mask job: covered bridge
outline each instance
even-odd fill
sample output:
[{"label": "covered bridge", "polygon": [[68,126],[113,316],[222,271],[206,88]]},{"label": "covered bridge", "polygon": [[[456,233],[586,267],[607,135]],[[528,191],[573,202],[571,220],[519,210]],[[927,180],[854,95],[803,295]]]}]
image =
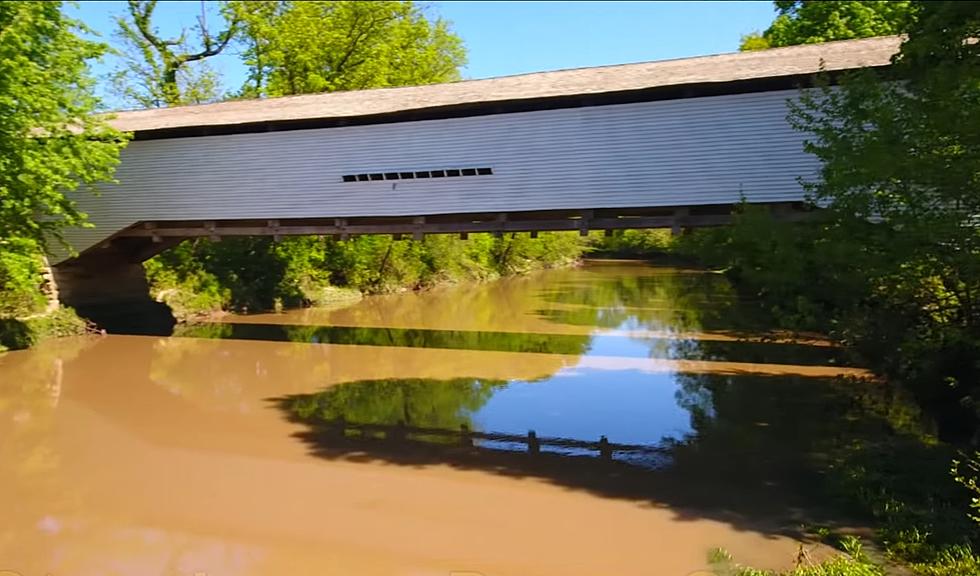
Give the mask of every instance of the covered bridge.
[{"label": "covered bridge", "polygon": [[79,192],[77,201],[96,227],[71,230],[66,235],[80,256],[56,259],[55,270],[64,301],[74,305],[146,293],[140,262],[181,239],[198,236],[320,234],[406,233],[415,234],[722,225],[740,198],[790,210],[804,199],[798,179],[813,174],[817,161],[802,150],[804,136],[788,126],[786,102],[817,73],[888,66],[901,41],[896,36],[683,59],[529,74],[443,84],[271,98],[118,113],[111,123],[135,136],[122,155],[116,184],[103,186],[98,197]]}]

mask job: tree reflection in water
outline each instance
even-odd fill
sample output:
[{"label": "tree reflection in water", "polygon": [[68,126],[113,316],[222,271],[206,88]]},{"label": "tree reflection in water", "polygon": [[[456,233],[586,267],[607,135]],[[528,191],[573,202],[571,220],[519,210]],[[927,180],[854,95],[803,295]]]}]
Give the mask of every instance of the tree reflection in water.
[{"label": "tree reflection in water", "polygon": [[472,428],[472,414],[480,409],[498,388],[506,387],[506,382],[464,378],[439,381],[420,379],[390,380],[377,380],[338,385],[319,393],[293,396],[289,399],[287,408],[297,419],[308,422],[344,420],[351,423],[393,425],[403,424],[417,427],[459,430],[461,425]]}]

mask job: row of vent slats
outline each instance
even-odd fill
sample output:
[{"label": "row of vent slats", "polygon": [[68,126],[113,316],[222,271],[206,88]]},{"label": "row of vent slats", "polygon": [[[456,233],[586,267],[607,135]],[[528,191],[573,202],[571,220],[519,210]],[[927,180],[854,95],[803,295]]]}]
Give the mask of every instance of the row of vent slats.
[{"label": "row of vent slats", "polygon": [[[400,123],[130,142],[116,173],[119,184],[99,184],[99,197],[80,190],[72,196],[97,227],[71,230],[67,235],[75,250],[83,250],[121,228],[140,221],[250,219],[428,215],[461,212],[496,212],[737,203],[743,194],[751,201],[792,201],[804,198],[798,178],[810,179],[820,164],[802,149],[805,135],[793,130],[786,121],[787,103],[797,91],[758,93]],[[371,185],[370,174],[398,174],[421,171],[428,171],[431,178],[407,180],[397,187]],[[431,171],[476,169],[491,166],[493,177],[431,177]],[[345,183],[342,176],[368,174],[368,183]]]},{"label": "row of vent slats", "polygon": [[391,180],[423,179],[432,178],[471,176],[484,176],[493,174],[492,168],[486,167],[474,168],[434,170],[403,172],[367,173],[357,174],[351,174],[342,176],[342,181],[347,183],[356,182]]}]

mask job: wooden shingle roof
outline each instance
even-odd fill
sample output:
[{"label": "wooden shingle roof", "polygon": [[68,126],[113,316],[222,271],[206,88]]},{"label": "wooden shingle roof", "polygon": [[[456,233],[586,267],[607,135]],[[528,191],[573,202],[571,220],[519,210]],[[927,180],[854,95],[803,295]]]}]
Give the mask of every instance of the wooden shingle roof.
[{"label": "wooden shingle roof", "polygon": [[799,76],[828,71],[887,66],[901,44],[901,36],[887,36],[681,59],[565,70],[429,85],[315,94],[119,112],[111,122],[118,129],[131,132],[300,120],[356,118],[451,106],[488,104],[519,100],[591,95],[676,86],[709,84]]}]

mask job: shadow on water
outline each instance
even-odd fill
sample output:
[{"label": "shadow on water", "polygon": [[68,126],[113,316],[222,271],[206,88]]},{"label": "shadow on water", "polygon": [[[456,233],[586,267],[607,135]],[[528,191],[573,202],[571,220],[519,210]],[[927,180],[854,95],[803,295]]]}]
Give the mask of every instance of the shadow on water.
[{"label": "shadow on water", "polygon": [[586,354],[591,338],[587,335],[547,334],[507,332],[395,328],[381,327],[359,327],[242,323],[221,323],[217,324],[196,324],[183,327],[175,334],[184,337],[193,337],[347,345],[359,345],[393,347],[427,348],[576,355]]},{"label": "shadow on water", "polygon": [[[175,336],[204,338],[315,343],[322,344],[422,348],[575,355],[598,354],[636,358],[673,359],[804,365],[848,365],[846,355],[841,349],[823,346],[812,346],[804,343],[748,340],[735,340],[704,342],[694,339],[599,334],[587,335],[451,330],[243,323],[190,324],[179,328]],[[600,338],[601,350],[594,345]]]},{"label": "shadow on water", "polygon": [[[598,438],[527,438],[527,430],[480,429],[480,410],[510,383],[469,378],[446,380],[376,380],[345,383],[317,393],[293,395],[270,399],[290,420],[305,426],[297,435],[316,456],[327,459],[411,466],[447,465],[461,470],[475,470],[516,478],[532,478],[605,497],[628,499],[671,509],[681,520],[718,519],[737,528],[801,538],[802,524],[839,525],[843,513],[824,479],[877,456],[874,446],[906,435],[892,420],[863,397],[873,385],[853,380],[789,377],[675,374],[674,401],[689,417],[690,431],[642,445],[617,446],[611,434],[612,458],[603,458]],[[917,463],[948,457],[910,435],[902,449]]]}]

